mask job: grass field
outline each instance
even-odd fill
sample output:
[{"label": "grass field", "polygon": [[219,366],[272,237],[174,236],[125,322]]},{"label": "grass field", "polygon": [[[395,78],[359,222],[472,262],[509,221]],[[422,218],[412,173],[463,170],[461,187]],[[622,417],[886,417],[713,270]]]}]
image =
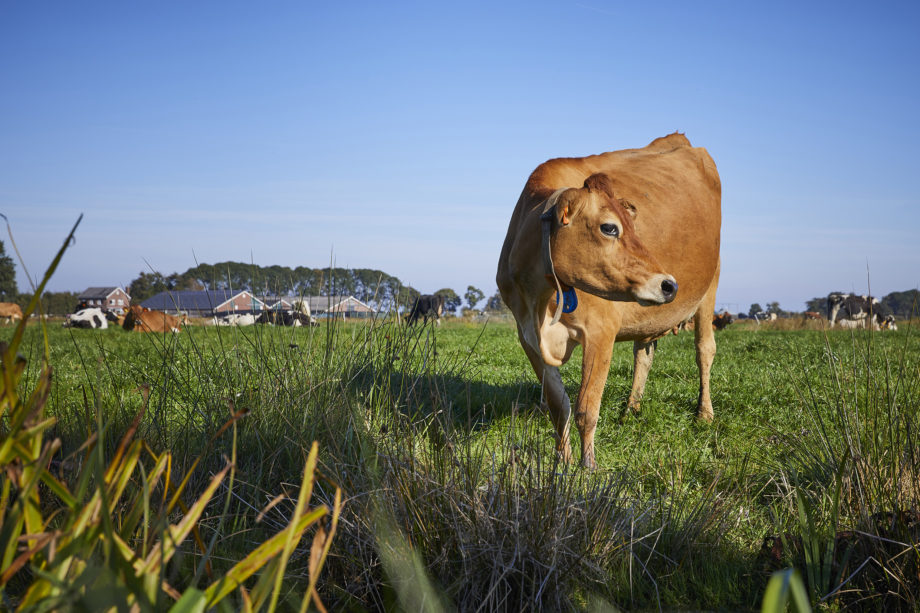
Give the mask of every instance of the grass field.
[{"label": "grass field", "polygon": [[[64,443],[58,459],[64,468],[80,460],[73,452],[102,423],[101,440],[109,455],[144,403],[148,406],[138,433],[153,449],[172,449],[178,473],[204,454],[189,495],[199,492],[235,451],[237,469],[230,504],[213,503],[201,526],[206,541],[216,534],[212,563],[228,565],[282,526],[291,512],[307,452],[318,440],[321,474],[313,495],[331,500],[334,483],[345,492],[344,512],[317,589],[330,610],[434,607],[427,610],[605,609],[758,609],[771,571],[791,566],[800,569],[814,605],[891,610],[920,608],[920,436],[920,344],[910,324],[895,332],[793,330],[732,326],[717,334],[718,350],[712,376],[715,422],[702,424],[693,418],[698,387],[691,332],[661,339],[639,416],[620,420],[631,383],[632,345],[615,346],[596,439],[598,471],[590,472],[555,461],[549,418],[540,411],[539,387],[509,322],[457,323],[406,329],[388,321],[327,323],[315,329],[190,327],[178,335],[147,335],[48,327],[53,381],[48,412],[58,420],[51,433]],[[26,388],[36,380],[43,339],[38,326],[30,325],[20,352],[27,358]],[[170,579],[179,585],[202,555],[190,541],[170,567]],[[287,563],[287,594],[303,592],[307,574],[306,551]],[[561,372],[573,403],[580,378],[579,351]],[[246,409],[235,441],[226,435],[209,442],[230,416]],[[12,328],[0,328],[0,340],[7,340]]]}]

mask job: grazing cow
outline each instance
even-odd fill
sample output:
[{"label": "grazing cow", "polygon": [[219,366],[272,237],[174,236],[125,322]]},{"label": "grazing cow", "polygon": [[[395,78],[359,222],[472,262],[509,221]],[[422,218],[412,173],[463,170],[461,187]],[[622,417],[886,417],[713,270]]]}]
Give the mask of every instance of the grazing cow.
[{"label": "grazing cow", "polygon": [[65,327],[69,327],[91,329],[107,329],[109,320],[106,313],[101,308],[95,307],[80,310],[75,313],[68,315],[63,325]]},{"label": "grazing cow", "polygon": [[132,305],[127,309],[122,326],[126,331],[149,332],[179,332],[181,323],[179,318],[161,311],[148,309],[139,305]]},{"label": "grazing cow", "polygon": [[894,315],[889,315],[881,319],[878,324],[881,330],[888,330],[895,331],[898,329],[896,324]]},{"label": "grazing cow", "polygon": [[[713,330],[722,330],[730,324],[734,322],[734,318],[729,312],[724,312],[719,314],[714,314],[712,322]],[[695,328],[693,316],[672,328],[670,332],[675,335],[682,331],[693,331]]]},{"label": "grazing cow", "polygon": [[434,319],[439,326],[440,324],[440,317],[443,311],[445,303],[445,296],[438,294],[433,295],[420,295],[416,300],[407,319],[407,324],[410,325],[414,324],[420,316],[424,318],[423,323],[427,323],[430,316]]},{"label": "grazing cow", "polygon": [[818,312],[807,311],[803,313],[803,319],[808,320],[817,320],[819,321],[825,318]]},{"label": "grazing cow", "polygon": [[838,324],[844,327],[854,327],[842,322],[846,321],[858,321],[867,320],[871,321],[871,326],[864,324],[858,327],[870,327],[874,329],[890,329],[894,322],[894,317],[890,309],[884,305],[877,299],[871,296],[850,294],[835,292],[828,295],[828,318],[830,327]]},{"label": "grazing cow", "polygon": [[714,316],[712,324],[715,330],[722,330],[732,323],[733,323],[734,319],[732,315],[728,312],[724,312]]},{"label": "grazing cow", "polygon": [[5,318],[7,324],[17,320],[21,320],[23,316],[21,308],[17,303],[0,302],[0,317]]},{"label": "grazing cow", "polygon": [[870,327],[874,330],[878,331],[881,328],[873,321],[870,325],[870,321],[868,318],[856,319],[846,319],[840,318],[836,323],[837,326],[844,329],[864,329]]},{"label": "grazing cow", "polygon": [[720,264],[721,186],[716,166],[705,149],[692,147],[686,136],[677,133],[656,140],[645,148],[611,152],[582,158],[560,158],[543,163],[530,175],[512,215],[498,265],[497,282],[503,299],[516,319],[519,339],[541,384],[557,436],[557,450],[567,462],[571,457],[569,438],[571,406],[558,370],[579,343],[583,346],[582,377],[574,415],[581,440],[582,464],[594,468],[594,436],[614,341],[633,340],[634,376],[627,408],[638,411],[658,338],[692,316],[695,320],[695,339],[700,388],[696,415],[701,419],[711,421],[710,371],[716,349],[712,324]]}]

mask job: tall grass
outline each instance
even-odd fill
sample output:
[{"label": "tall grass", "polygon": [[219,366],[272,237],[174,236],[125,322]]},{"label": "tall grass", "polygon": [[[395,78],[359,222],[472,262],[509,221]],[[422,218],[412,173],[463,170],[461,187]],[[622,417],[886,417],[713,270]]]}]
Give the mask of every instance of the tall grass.
[{"label": "tall grass", "polygon": [[811,425],[808,437],[789,438],[787,459],[779,469],[779,494],[794,520],[785,526],[791,532],[786,544],[791,560],[802,566],[814,602],[833,601],[862,608],[914,611],[920,609],[920,414],[920,366],[907,350],[917,339],[911,325],[898,346],[884,352],[877,347],[878,332],[860,331],[851,333],[848,351],[833,351],[825,335],[825,358],[821,370],[801,361],[787,373],[795,383],[800,409]]},{"label": "tall grass", "polygon": [[[233,435],[229,457],[224,457],[220,469],[204,478],[204,485],[189,495],[189,484],[202,455],[206,455],[212,441],[237,423],[243,412],[236,412],[216,431],[186,472],[173,472],[173,452],[154,449],[135,435],[149,407],[150,386],[142,388],[143,405],[113,448],[105,442],[112,437],[111,424],[97,408],[85,401],[87,438],[74,449],[65,449],[60,439],[45,440],[58,421],[45,413],[52,390],[50,346],[44,320],[39,319],[42,350],[35,379],[24,376],[28,360],[19,354],[30,313],[40,312],[39,297],[71,241],[79,219],[40,283],[8,343],[0,343],[0,466],[3,476],[0,488],[0,596],[4,609],[37,611],[72,610],[202,611],[208,608],[228,608],[231,602],[247,610],[274,610],[281,600],[305,611],[312,601],[321,610],[323,606],[315,587],[332,541],[341,509],[341,492],[336,488],[332,505],[308,506],[314,485],[318,448],[314,442],[305,462],[293,512],[286,517],[280,530],[215,573],[212,568],[214,545],[221,531],[234,488],[238,439]],[[306,530],[312,527],[316,528],[309,554],[308,581],[297,599],[285,584],[285,571]],[[224,510],[208,544],[204,540],[201,519],[220,506],[217,492],[225,487]],[[191,566],[182,558],[190,552],[197,557]]]},{"label": "tall grass", "polygon": [[[177,335],[127,335],[118,329],[104,332],[26,328],[20,348],[28,360],[18,389],[31,389],[41,378],[42,349],[55,369],[45,406],[56,419],[44,432],[62,442],[48,464],[59,471],[102,471],[79,447],[92,434],[96,453],[107,462],[116,457],[127,432],[146,446],[128,490],[159,503],[151,483],[159,458],[169,457],[171,482],[182,482],[189,502],[206,493],[224,469],[197,521],[198,537],[177,546],[167,577],[175,589],[206,591],[269,541],[276,543],[278,560],[247,580],[226,601],[241,606],[254,593],[263,607],[300,608],[314,587],[319,600],[333,610],[580,610],[607,605],[633,609],[757,608],[774,566],[797,566],[813,604],[916,608],[916,557],[918,360],[914,333],[787,331],[724,331],[713,377],[718,420],[710,426],[692,421],[696,387],[690,336],[663,338],[642,419],[603,424],[598,434],[599,471],[592,473],[559,463],[553,451],[550,422],[540,409],[539,390],[509,325],[459,323],[406,328],[390,316],[356,324],[327,319],[320,328],[191,328]],[[314,545],[292,546],[284,536],[307,499],[314,508],[341,509],[333,542],[330,524],[314,532]],[[612,415],[628,393],[631,352],[617,347],[605,398],[605,415]],[[135,542],[142,523],[151,535],[185,512],[156,513],[149,522],[132,522]],[[578,354],[561,372],[571,395],[578,388]],[[776,531],[776,560],[757,557],[762,538]],[[305,493],[304,468],[316,462],[312,490]],[[329,549],[320,576],[316,564]]]}]

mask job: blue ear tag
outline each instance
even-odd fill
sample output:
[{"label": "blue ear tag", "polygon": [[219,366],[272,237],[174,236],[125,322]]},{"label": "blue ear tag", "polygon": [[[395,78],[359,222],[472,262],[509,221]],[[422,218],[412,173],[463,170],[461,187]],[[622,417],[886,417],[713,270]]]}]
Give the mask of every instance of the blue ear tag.
[{"label": "blue ear tag", "polygon": [[[577,309],[578,303],[574,287],[564,291],[563,292],[563,307],[562,312],[567,314],[572,312]],[[559,293],[557,290],[556,295],[556,302],[559,303]]]}]

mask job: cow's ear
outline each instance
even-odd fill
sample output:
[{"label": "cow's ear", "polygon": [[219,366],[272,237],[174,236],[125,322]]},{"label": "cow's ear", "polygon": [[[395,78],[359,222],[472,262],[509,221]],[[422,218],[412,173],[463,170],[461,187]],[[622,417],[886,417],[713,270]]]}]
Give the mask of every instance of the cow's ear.
[{"label": "cow's ear", "polygon": [[546,201],[543,208],[544,216],[551,211],[555,218],[557,223],[562,226],[568,225],[574,212],[572,205],[577,199],[571,197],[572,193],[578,190],[571,188],[562,188],[554,192]]}]

